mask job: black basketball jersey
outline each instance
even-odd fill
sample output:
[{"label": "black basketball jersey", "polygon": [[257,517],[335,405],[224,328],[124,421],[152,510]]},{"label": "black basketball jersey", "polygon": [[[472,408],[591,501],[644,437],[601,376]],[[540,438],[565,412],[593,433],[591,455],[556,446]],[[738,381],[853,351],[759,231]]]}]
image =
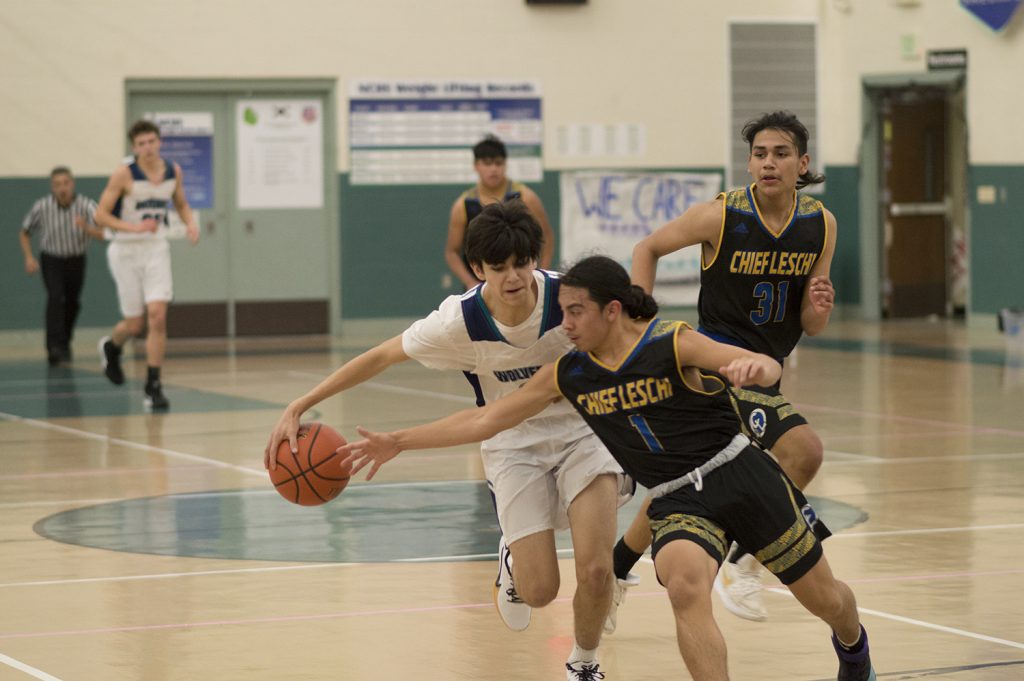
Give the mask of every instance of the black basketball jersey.
[{"label": "black basketball jersey", "polygon": [[608,367],[585,352],[573,351],[560,358],[556,366],[556,379],[559,390],[576,409],[626,472],[638,482],[648,488],[680,477],[704,463],[727,446],[740,430],[739,421],[721,379],[705,377],[703,387],[691,388],[684,380],[676,359],[676,336],[686,323],[656,319],[651,321],[629,355],[616,367]]},{"label": "black basketball jersey", "polygon": [[[478,185],[464,191],[461,197],[466,213],[466,221],[467,229],[470,222],[482,212],[484,205],[481,200],[480,194]],[[521,198],[523,187],[522,183],[509,181],[502,199],[504,201],[515,198]]]},{"label": "black basketball jersey", "polygon": [[792,217],[777,236],[763,222],[753,194],[752,186],[724,193],[724,214],[717,256],[709,263],[702,260],[701,284],[698,305],[701,332],[717,340],[766,354],[780,360],[789,355],[803,333],[800,315],[804,291],[811,271],[824,251],[828,229],[822,204],[809,196],[797,194]]},{"label": "black basketball jersey", "polygon": [[[465,254],[465,234],[468,234],[468,228],[471,221],[483,211],[484,205],[481,200],[478,186],[475,186],[462,193],[461,197],[466,213],[466,232],[464,232],[463,246],[461,255],[464,264],[471,274],[474,274],[472,269]],[[507,185],[502,201],[517,198],[521,198],[523,187],[521,183],[509,181]]]}]

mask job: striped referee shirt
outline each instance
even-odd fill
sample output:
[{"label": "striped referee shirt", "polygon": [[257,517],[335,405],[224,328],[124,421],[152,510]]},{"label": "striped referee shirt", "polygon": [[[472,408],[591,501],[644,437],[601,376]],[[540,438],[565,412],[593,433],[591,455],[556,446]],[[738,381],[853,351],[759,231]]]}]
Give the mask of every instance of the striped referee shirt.
[{"label": "striped referee shirt", "polygon": [[56,257],[67,257],[84,255],[90,238],[87,232],[75,225],[74,219],[75,215],[82,216],[89,224],[93,223],[97,205],[95,201],[77,193],[67,207],[61,206],[53,194],[36,201],[24,220],[22,226],[23,231],[31,234],[40,229],[42,230],[41,251]]}]

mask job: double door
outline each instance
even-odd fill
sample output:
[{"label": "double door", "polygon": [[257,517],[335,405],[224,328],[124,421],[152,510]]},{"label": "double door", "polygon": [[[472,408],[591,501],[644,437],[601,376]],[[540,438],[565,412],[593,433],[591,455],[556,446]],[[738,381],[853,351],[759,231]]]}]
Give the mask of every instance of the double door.
[{"label": "double door", "polygon": [[143,118],[154,119],[162,128],[162,155],[182,165],[186,191],[198,220],[201,238],[195,247],[183,238],[171,240],[174,301],[169,312],[169,335],[199,337],[328,333],[336,298],[338,249],[333,153],[333,113],[323,90],[267,89],[251,92],[175,90],[172,84],[129,85],[128,110],[129,122]]}]

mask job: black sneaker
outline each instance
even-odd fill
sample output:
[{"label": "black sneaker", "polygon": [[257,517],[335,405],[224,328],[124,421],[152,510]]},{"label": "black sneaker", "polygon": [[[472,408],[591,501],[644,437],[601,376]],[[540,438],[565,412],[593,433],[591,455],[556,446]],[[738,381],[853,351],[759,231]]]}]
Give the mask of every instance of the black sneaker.
[{"label": "black sneaker", "polygon": [[144,393],[145,391],[144,406],[147,410],[167,410],[169,407],[169,402],[162,392],[162,387],[159,381],[145,385]]},{"label": "black sneaker", "polygon": [[121,385],[125,380],[120,361],[122,352],[122,349],[114,344],[110,336],[106,336],[100,339],[98,346],[101,361],[101,365],[107,378],[116,385]]},{"label": "black sneaker", "polygon": [[836,681],[876,681],[876,675],[871,664],[867,642],[866,633],[862,626],[861,633],[863,640],[863,645],[857,653],[851,653],[843,649],[833,632],[832,641],[839,660],[839,668]]}]

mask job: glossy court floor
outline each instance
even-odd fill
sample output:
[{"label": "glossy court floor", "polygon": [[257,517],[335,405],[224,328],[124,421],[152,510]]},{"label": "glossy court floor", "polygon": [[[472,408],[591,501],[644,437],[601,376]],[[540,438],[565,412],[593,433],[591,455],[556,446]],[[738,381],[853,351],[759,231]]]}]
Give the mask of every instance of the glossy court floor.
[{"label": "glossy court floor", "polygon": [[[0,355],[0,678],[72,681],[157,680],[562,680],[572,632],[570,601],[575,584],[568,538],[560,535],[562,582],[559,600],[534,614],[530,628],[520,634],[505,630],[490,601],[498,534],[475,446],[403,454],[368,484],[357,479],[339,498],[320,508],[300,508],[283,501],[270,486],[260,460],[266,437],[284,404],[384,335],[217,342],[172,342],[164,376],[172,411],[156,416],[141,410],[142,363],[128,360],[128,385],[112,387],[99,372],[94,338],[82,332],[71,367],[49,370],[36,343],[6,343]],[[867,324],[837,321],[819,338],[805,340],[786,368],[785,391],[826,443],[826,462],[807,492],[837,534],[825,544],[834,571],[856,591],[880,679],[1024,680],[1024,344],[1008,344],[1001,335],[943,322]],[[804,612],[777,584],[765,595],[771,618],[763,624],[739,620],[715,602],[734,680],[815,681],[835,678],[836,663],[825,626]],[[379,430],[420,422],[472,404],[463,378],[406,363],[323,405],[313,414],[351,437],[357,424]],[[688,679],[676,647],[670,608],[647,557],[636,567],[642,579],[620,611],[618,631],[602,644],[601,661],[608,681]],[[619,513],[623,528],[636,505],[633,501]]]}]

